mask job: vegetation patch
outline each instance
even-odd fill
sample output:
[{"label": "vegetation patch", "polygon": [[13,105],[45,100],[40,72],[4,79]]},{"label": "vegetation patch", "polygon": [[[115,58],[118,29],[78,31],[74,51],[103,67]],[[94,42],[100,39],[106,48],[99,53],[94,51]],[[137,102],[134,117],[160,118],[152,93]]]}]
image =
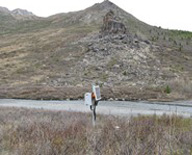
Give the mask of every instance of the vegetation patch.
[{"label": "vegetation patch", "polygon": [[115,154],[133,154],[137,155],[142,154],[192,154],[192,118],[184,118],[177,116],[165,116],[167,115],[159,116],[142,116],[126,118],[125,117],[105,116],[99,115],[96,127],[92,127],[91,122],[91,115],[89,114],[64,112],[60,111],[55,112],[51,111],[4,108],[0,107],[0,154],[18,154],[22,155],[51,154],[67,154],[71,155],[98,154],[108,155]]},{"label": "vegetation patch", "polygon": [[172,30],[170,31],[172,36],[179,37],[183,39],[186,39],[191,40],[192,36],[192,32],[179,30]]},{"label": "vegetation patch", "polygon": [[167,85],[165,89],[165,92],[168,94],[172,93],[171,92],[171,88]]}]

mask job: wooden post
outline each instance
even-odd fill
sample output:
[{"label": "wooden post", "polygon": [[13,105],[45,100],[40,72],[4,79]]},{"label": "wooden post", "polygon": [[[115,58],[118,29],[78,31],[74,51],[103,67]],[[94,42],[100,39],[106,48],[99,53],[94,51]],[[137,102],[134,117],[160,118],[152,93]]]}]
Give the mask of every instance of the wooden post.
[{"label": "wooden post", "polygon": [[96,106],[94,104],[92,107],[92,125],[95,126],[96,124]]},{"label": "wooden post", "polygon": [[89,105],[90,107],[91,112],[92,110],[92,122],[93,128],[96,124],[96,108],[98,104],[99,100],[101,100],[100,87],[98,86],[92,85],[92,93],[87,93],[84,95],[85,101],[85,105]]}]

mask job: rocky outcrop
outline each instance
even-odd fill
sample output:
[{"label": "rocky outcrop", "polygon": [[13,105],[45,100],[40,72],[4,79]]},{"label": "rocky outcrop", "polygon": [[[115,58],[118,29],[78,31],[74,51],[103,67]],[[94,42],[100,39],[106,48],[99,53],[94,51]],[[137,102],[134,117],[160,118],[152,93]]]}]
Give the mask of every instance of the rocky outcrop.
[{"label": "rocky outcrop", "polygon": [[33,13],[26,10],[20,9],[16,9],[11,12],[13,15],[26,16],[34,16],[34,14]]},{"label": "rocky outcrop", "polygon": [[103,19],[103,24],[101,32],[104,34],[117,34],[122,33],[120,34],[125,34],[127,29],[125,25],[121,22],[119,18],[115,16],[114,12],[111,9],[105,16]]},{"label": "rocky outcrop", "polygon": [[11,12],[12,16],[15,16],[13,17],[19,20],[31,20],[38,19],[38,17],[33,14],[33,13],[26,10],[20,9],[16,9],[12,11]]},{"label": "rocky outcrop", "polygon": [[[109,11],[103,18],[103,24],[100,33],[91,34],[81,39],[81,45],[86,45],[86,52],[82,60],[76,67],[76,72],[80,72],[82,77],[86,75],[92,76],[92,79],[100,79],[97,82],[106,86],[112,87],[112,86],[121,84],[124,85],[137,85],[141,87],[147,86],[152,83],[159,84],[161,81],[161,76],[162,72],[160,70],[161,64],[155,54],[154,55],[155,51],[159,51],[156,47],[147,40],[143,40],[136,35],[133,35],[129,29],[125,25],[121,20],[117,12],[116,15],[113,11]],[[90,79],[87,79],[86,83]],[[83,77],[82,80],[83,83]]]}]

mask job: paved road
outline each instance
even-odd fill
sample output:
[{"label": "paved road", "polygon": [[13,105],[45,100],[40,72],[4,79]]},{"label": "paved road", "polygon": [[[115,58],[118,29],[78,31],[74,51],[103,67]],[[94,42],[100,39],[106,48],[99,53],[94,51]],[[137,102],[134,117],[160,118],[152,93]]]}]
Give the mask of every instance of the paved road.
[{"label": "paved road", "polygon": [[[139,114],[149,115],[154,114],[161,115],[165,113],[166,114],[174,114],[181,115],[185,117],[191,117],[192,115],[192,101],[166,102],[151,102],[143,101],[139,102],[119,101],[101,101],[98,106],[97,109],[97,113],[104,114],[118,115],[125,116],[131,116],[131,115],[135,116]],[[90,111],[89,107],[84,105],[82,101],[46,101],[26,100],[4,99],[0,99],[0,106],[9,107],[14,107],[33,108],[37,109],[58,110],[73,111],[80,112],[90,112]]]}]

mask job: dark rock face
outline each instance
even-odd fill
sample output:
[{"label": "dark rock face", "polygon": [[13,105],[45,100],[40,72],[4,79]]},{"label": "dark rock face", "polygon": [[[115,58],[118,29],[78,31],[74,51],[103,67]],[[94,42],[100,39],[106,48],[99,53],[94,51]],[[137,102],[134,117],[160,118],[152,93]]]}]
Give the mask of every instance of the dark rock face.
[{"label": "dark rock face", "polygon": [[103,20],[103,24],[101,32],[103,33],[101,34],[117,34],[122,33],[120,34],[125,34],[127,29],[126,28],[124,24],[122,23],[118,17],[115,17],[115,15],[113,11],[109,11],[105,16]]}]

